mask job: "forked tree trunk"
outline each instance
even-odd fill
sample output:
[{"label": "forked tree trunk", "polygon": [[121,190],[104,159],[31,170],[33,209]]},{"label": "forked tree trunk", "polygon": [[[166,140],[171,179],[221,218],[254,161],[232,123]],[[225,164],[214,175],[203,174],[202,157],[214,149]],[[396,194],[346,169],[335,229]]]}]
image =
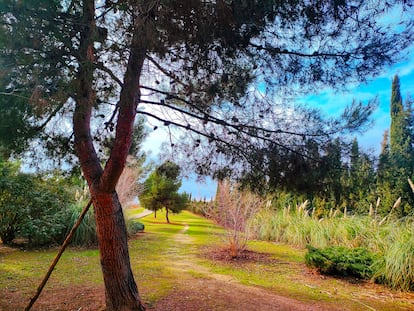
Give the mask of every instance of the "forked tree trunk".
[{"label": "forked tree trunk", "polygon": [[[103,170],[95,149],[91,131],[91,122],[92,110],[96,102],[94,87],[94,38],[96,38],[95,11],[95,0],[83,0],[83,17],[81,25],[79,53],[81,60],[79,64],[75,98],[76,104],[73,121],[75,148],[82,170],[88,184],[94,206],[100,255],[101,266],[104,280],[106,301],[106,311],[138,311],[146,310],[140,300],[137,287],[133,276],[129,257],[126,227],[121,206],[115,188],[125,165],[132,138],[133,126],[137,105],[140,99],[139,86],[139,79],[145,57],[146,43],[138,31],[134,31],[126,72],[117,107],[119,108],[114,142],[109,158]],[[133,25],[142,31],[143,27],[143,20],[137,18]]]}]

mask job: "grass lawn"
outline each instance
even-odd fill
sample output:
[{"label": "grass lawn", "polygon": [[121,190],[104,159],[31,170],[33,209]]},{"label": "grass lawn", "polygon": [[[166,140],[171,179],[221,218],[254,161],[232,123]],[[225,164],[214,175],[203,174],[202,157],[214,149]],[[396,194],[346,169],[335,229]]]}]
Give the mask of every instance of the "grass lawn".
[{"label": "grass lawn", "polygon": [[130,218],[143,212],[144,212],[145,209],[142,207],[136,206],[138,205],[134,205],[130,207],[125,209],[124,212],[126,218]]},{"label": "grass lawn", "polygon": [[[198,296],[199,310],[203,310],[198,292],[205,291],[202,299],[207,299],[210,294],[215,304],[208,302],[212,310],[227,310],[225,303],[219,301],[222,296],[214,297],[224,286],[231,286],[230,282],[244,285],[243,290],[251,288],[262,290],[271,295],[275,294],[294,299],[309,305],[321,305],[325,310],[340,306],[340,310],[411,310],[414,306],[414,295],[394,292],[374,284],[359,282],[354,279],[346,280],[320,276],[307,269],[304,263],[304,250],[262,241],[252,241],[249,245],[249,250],[260,255],[253,260],[224,260],[215,258],[214,254],[224,247],[224,230],[205,219],[187,212],[170,216],[171,224],[166,224],[163,213],[158,213],[156,220],[153,214],[141,219],[145,226],[145,231],[130,240],[130,258],[141,297],[150,310],[163,310],[158,304],[167,298],[192,300],[192,292]],[[39,300],[39,310],[72,310],[73,293],[78,292],[78,303],[86,310],[100,310],[104,304],[103,297],[103,283],[99,263],[98,250],[70,248],[64,254]],[[12,249],[0,246],[0,310],[21,310],[35,290],[56,253],[56,249],[38,250],[26,250]],[[51,294],[56,301],[56,307],[51,308]],[[79,288],[85,289],[84,296]],[[85,306],[89,303],[93,303],[90,308]],[[239,299],[249,299],[248,295]],[[190,308],[180,310],[195,310]]]}]

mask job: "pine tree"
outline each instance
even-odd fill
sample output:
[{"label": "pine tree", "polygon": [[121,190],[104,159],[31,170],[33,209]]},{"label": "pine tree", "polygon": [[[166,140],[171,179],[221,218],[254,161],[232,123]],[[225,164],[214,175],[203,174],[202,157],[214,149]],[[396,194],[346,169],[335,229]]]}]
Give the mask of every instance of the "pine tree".
[{"label": "pine tree", "polygon": [[322,159],[322,164],[321,168],[324,175],[325,189],[325,194],[326,198],[332,201],[334,205],[338,205],[341,201],[343,191],[341,182],[342,172],[342,151],[340,139],[336,139],[328,144],[325,149],[325,155]]},{"label": "pine tree", "polygon": [[144,183],[144,190],[142,194],[139,198],[142,205],[147,209],[154,211],[155,215],[158,210],[165,208],[167,222],[170,223],[169,218],[169,212],[178,213],[184,209],[188,201],[188,194],[179,194],[178,191],[181,185],[181,179],[179,178],[180,168],[177,164],[167,161],[161,165],[153,172],[150,175]]},{"label": "pine tree", "polygon": [[409,151],[411,156],[409,160],[409,167],[411,168],[411,172],[414,172],[414,154],[413,156],[414,148],[414,106],[413,108],[414,103],[414,99],[410,96],[405,102],[404,107],[405,111],[407,128],[407,132],[409,136],[410,144],[410,149]]}]

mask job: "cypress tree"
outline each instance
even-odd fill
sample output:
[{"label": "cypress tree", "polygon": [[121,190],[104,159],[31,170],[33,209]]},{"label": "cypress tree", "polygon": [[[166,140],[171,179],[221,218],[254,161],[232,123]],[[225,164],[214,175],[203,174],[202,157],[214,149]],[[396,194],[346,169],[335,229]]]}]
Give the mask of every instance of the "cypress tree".
[{"label": "cypress tree", "polygon": [[400,90],[400,84],[399,77],[395,74],[392,84],[391,106],[390,109],[391,116],[390,139],[390,148],[391,156],[397,168],[409,169],[412,151],[411,140],[411,133],[409,123],[409,112],[404,109],[403,103]]},{"label": "cypress tree", "polygon": [[396,75],[393,80],[390,107],[391,124],[390,129],[389,146],[385,134],[382,146],[382,151],[379,159],[377,177],[378,175],[378,193],[383,201],[382,208],[383,213],[389,212],[394,202],[400,197],[402,198],[402,206],[398,211],[399,216],[405,215],[411,210],[414,203],[414,198],[407,182],[407,178],[412,177],[413,171],[412,123],[412,111],[410,105],[404,107],[400,89],[400,84],[399,77]]}]

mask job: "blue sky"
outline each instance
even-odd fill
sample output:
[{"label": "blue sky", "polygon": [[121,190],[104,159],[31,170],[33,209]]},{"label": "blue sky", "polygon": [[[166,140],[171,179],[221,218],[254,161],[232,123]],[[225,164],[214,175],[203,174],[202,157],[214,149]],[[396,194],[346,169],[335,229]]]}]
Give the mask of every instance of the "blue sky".
[{"label": "blue sky", "polygon": [[[391,67],[385,68],[379,76],[364,84],[354,85],[349,86],[346,91],[338,92],[328,89],[324,90],[317,94],[309,94],[303,102],[308,106],[320,108],[326,116],[338,116],[344,109],[347,105],[351,104],[353,99],[366,103],[371,99],[378,96],[378,106],[372,116],[372,126],[364,133],[356,133],[360,146],[367,151],[371,151],[375,156],[379,155],[381,143],[384,131],[390,127],[390,111],[391,83],[395,74],[399,74],[401,91],[404,102],[411,95],[414,99],[414,52],[407,59]],[[206,179],[205,183],[195,182],[195,178],[184,179],[181,191],[185,191],[192,194],[196,198],[205,198],[209,199],[214,196],[216,189],[216,183],[210,179]],[[156,161],[161,144],[167,140],[168,134],[161,129],[151,133],[144,143],[143,149],[150,152],[150,157]]]},{"label": "blue sky", "polygon": [[379,155],[382,138],[384,131],[390,127],[390,108],[391,88],[392,80],[395,74],[399,74],[401,91],[404,102],[410,95],[414,98],[414,53],[411,53],[410,57],[406,60],[399,63],[392,67],[384,68],[382,74],[366,83],[358,85],[350,86],[347,91],[341,92],[335,92],[331,90],[327,90],[320,93],[310,95],[305,102],[312,107],[318,107],[328,116],[335,116],[339,115],[346,105],[349,105],[353,99],[366,103],[371,99],[378,96],[378,106],[372,116],[373,125],[365,132],[355,134],[361,146],[368,151],[371,150],[375,155]]}]

